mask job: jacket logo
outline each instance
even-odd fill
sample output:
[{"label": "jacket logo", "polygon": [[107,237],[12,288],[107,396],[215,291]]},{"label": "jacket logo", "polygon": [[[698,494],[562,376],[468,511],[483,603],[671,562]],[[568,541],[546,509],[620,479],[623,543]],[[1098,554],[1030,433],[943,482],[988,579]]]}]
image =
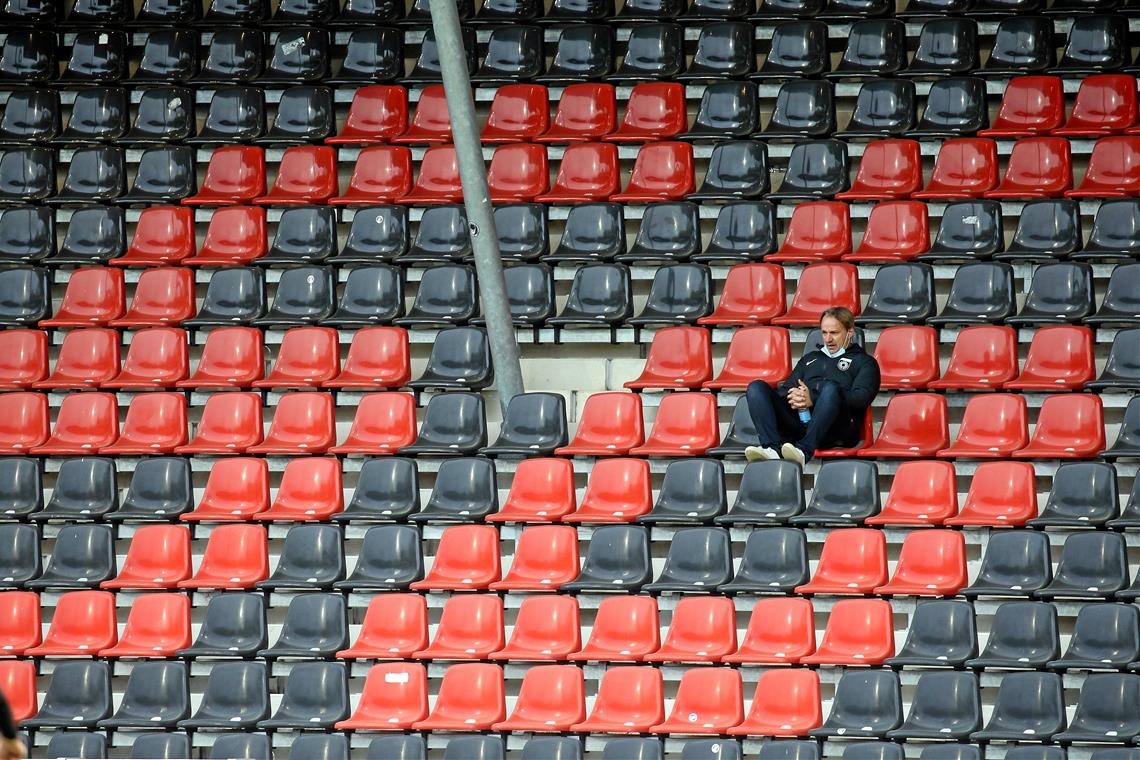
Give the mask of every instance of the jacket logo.
[{"label": "jacket logo", "polygon": [[840,359],[837,363],[837,368],[841,371],[847,371],[852,363],[850,358],[845,357]]}]

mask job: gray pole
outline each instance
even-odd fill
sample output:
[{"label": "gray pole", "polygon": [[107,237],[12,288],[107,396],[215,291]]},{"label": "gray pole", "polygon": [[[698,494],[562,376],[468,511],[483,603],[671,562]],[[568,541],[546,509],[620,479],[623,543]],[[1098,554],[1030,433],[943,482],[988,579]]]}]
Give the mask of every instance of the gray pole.
[{"label": "gray pole", "polygon": [[509,309],[486,174],[457,9],[454,0],[430,0],[429,4],[441,68],[459,168],[483,311],[485,317],[500,402],[504,412],[510,399],[524,391],[518,346]]}]

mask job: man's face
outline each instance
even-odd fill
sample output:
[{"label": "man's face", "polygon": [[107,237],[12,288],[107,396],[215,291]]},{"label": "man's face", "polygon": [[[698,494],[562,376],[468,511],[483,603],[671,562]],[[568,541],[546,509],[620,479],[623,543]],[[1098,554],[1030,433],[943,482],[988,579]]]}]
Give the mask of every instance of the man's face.
[{"label": "man's face", "polygon": [[828,351],[833,353],[848,346],[853,335],[853,330],[848,330],[837,320],[831,317],[826,317],[821,321],[820,326],[822,340]]}]

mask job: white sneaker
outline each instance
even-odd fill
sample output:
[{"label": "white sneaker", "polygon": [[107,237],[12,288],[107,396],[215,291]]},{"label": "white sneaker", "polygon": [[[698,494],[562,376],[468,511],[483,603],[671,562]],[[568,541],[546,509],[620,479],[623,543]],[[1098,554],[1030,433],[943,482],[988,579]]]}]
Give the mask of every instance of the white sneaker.
[{"label": "white sneaker", "polygon": [[791,443],[782,444],[781,451],[781,455],[783,459],[799,463],[801,466],[805,464],[806,458],[803,452]]},{"label": "white sneaker", "polygon": [[770,447],[753,446],[749,446],[743,451],[748,462],[772,460],[778,459],[779,455],[776,450]]}]

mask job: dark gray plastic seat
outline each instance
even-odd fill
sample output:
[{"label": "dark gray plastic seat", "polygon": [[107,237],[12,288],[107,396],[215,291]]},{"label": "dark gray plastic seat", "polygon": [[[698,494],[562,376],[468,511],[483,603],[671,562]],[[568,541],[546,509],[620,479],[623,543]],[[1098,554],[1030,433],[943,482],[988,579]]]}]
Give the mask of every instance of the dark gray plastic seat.
[{"label": "dark gray plastic seat", "polygon": [[57,78],[58,72],[56,57],[57,53],[55,35],[51,30],[42,29],[14,30],[6,36],[0,58],[0,81],[27,84],[44,82]]},{"label": "dark gray plastic seat", "polygon": [[1091,389],[1124,389],[1140,390],[1140,328],[1120,329],[1114,337],[1103,369],[1097,380],[1086,383],[1085,387]]},{"label": "dark gray plastic seat", "polygon": [[989,58],[981,72],[986,75],[1014,75],[1039,74],[1056,64],[1056,58],[1053,37],[1053,23],[1051,19],[1041,16],[1020,16],[999,20]]},{"label": "dark gray plastic seat", "polygon": [[360,522],[401,520],[420,509],[418,471],[414,460],[401,457],[383,457],[363,460],[355,488],[344,511],[332,515],[331,519],[336,522]]},{"label": "dark gray plastic seat", "polygon": [[733,574],[733,566],[728,529],[716,527],[695,527],[678,530],[673,536],[661,572],[655,581],[643,587],[646,592],[705,593],[714,593],[719,586],[729,582]]},{"label": "dark gray plastic seat", "polygon": [[1132,529],[1140,527],[1140,479],[1134,479],[1132,488],[1126,503],[1121,512],[1121,516],[1108,522],[1107,526],[1112,529]]},{"label": "dark gray plastic seat", "polygon": [[960,592],[965,596],[1028,596],[1035,591],[1048,585],[1052,578],[1048,537],[1041,533],[1026,531],[1014,531],[1006,533],[994,533],[987,544],[981,567],[974,583]]},{"label": "dark gray plastic seat", "polygon": [[151,31],[145,38],[137,67],[131,75],[132,81],[149,83],[158,82],[181,82],[190,79],[196,72],[198,60],[198,35],[192,30],[167,28]]},{"label": "dark gray plastic seat", "polygon": [[1075,262],[1062,262],[1043,265],[1035,269],[1025,302],[1020,311],[1014,316],[1007,318],[1006,322],[1013,325],[1026,324],[1036,325],[1079,322],[1082,318],[1090,316],[1095,309],[1092,270],[1090,264]]},{"label": "dark gray plastic seat", "polygon": [[865,741],[861,742],[846,743],[840,760],[904,760],[904,752],[901,744],[883,741]]},{"label": "dark gray plastic seat", "polygon": [[3,116],[0,120],[0,141],[19,145],[49,142],[61,132],[61,109],[59,96],[55,91],[46,89],[30,89],[11,93],[5,105]]},{"label": "dark gray plastic seat", "polygon": [[326,30],[310,27],[294,27],[282,30],[277,36],[265,68],[259,79],[266,83],[308,83],[320,81],[329,74],[331,59],[328,36]]},{"label": "dark gray plastic seat", "polygon": [[[551,62],[545,73],[538,76],[535,80],[555,84],[569,84],[586,80],[594,80],[604,78],[613,72],[615,59],[614,52],[615,44],[613,32],[609,26],[593,23],[581,23],[560,28]],[[572,4],[582,10],[582,15],[593,15],[593,8],[610,5],[602,11],[608,11],[608,16],[612,16],[612,0],[555,0],[545,20],[552,20],[558,6],[569,8]],[[587,22],[601,20],[597,18],[586,18]]]},{"label": "dark gray plastic seat", "polygon": [[982,750],[981,746],[962,744],[929,744],[924,747],[918,760],[982,760]]},{"label": "dark gray plastic seat", "polygon": [[978,642],[973,607],[967,602],[959,600],[934,600],[919,603],[911,617],[909,630],[904,643],[895,656],[887,659],[886,664],[892,667],[924,666],[962,667],[965,662],[978,655]]},{"label": "dark gray plastic seat", "polygon": [[188,146],[160,146],[146,149],[137,164],[134,179],[130,189],[116,201],[128,204],[155,204],[176,203],[181,199],[193,195],[196,191],[195,159],[194,150]]},{"label": "dark gray plastic seat", "polygon": [[582,744],[576,737],[564,736],[536,736],[527,740],[522,749],[521,760],[582,760]]},{"label": "dark gray plastic seat", "polygon": [[300,590],[330,588],[336,581],[344,579],[346,571],[346,562],[344,554],[343,536],[336,526],[319,524],[313,525],[302,524],[291,527],[286,535],[276,568],[268,579],[258,583],[257,588],[265,590]]},{"label": "dark gray plastic seat", "polygon": [[211,39],[204,63],[193,81],[204,83],[235,84],[253,81],[261,73],[265,43],[263,34],[259,29],[218,29]]},{"label": "dark gray plastic seat", "polygon": [[807,740],[785,739],[773,739],[762,744],[758,756],[758,760],[818,760],[821,756],[821,750],[818,742]]},{"label": "dark gray plastic seat", "polygon": [[685,3],[681,0],[632,0],[624,4],[615,19],[622,21],[633,20],[643,21],[648,20],[669,20],[678,18],[685,9]]},{"label": "dark gray plastic seat", "polygon": [[125,211],[122,207],[90,206],[75,209],[68,223],[60,249],[48,260],[52,264],[85,264],[100,265],[113,258],[123,255],[126,249],[126,234]]},{"label": "dark gray plastic seat", "polygon": [[532,0],[487,0],[478,10],[475,17],[470,23],[476,24],[495,23],[532,23],[542,16],[543,4]]},{"label": "dark gray plastic seat", "polygon": [[809,576],[806,538],[801,530],[782,527],[754,528],[748,535],[739,568],[731,581],[718,587],[718,592],[735,594],[744,593],[792,593],[795,587],[807,583]]},{"label": "dark gray plastic seat", "polygon": [[920,261],[955,263],[967,263],[992,256],[1003,250],[1001,203],[993,200],[971,200],[949,203],[944,209],[935,238],[928,252],[917,256]]},{"label": "dark gray plastic seat", "polygon": [[383,27],[353,28],[344,47],[345,53],[335,76],[323,81],[362,86],[372,83],[389,82],[403,75],[403,37],[397,30]]},{"label": "dark gray plastic seat", "polygon": [[0,211],[0,260],[4,263],[34,263],[42,261],[53,255],[56,250],[56,227],[52,210],[46,207],[11,207]]},{"label": "dark gray plastic seat", "polygon": [[26,582],[40,575],[41,569],[41,560],[39,534],[35,526],[24,524],[5,524],[0,526],[0,588],[19,588]]},{"label": "dark gray plastic seat", "polygon": [[693,256],[691,261],[704,263],[717,262],[735,262],[744,263],[761,260],[765,256],[775,251],[777,247],[777,224],[775,207],[770,201],[749,201],[725,204],[719,211],[709,242],[704,251]]},{"label": "dark gray plastic seat", "polygon": [[118,141],[127,132],[129,121],[129,108],[126,91],[120,87],[91,87],[77,92],[66,128],[60,134],[56,142],[64,144]]},{"label": "dark gray plastic seat", "polygon": [[847,139],[854,138],[876,138],[899,137],[915,127],[917,98],[914,83],[904,79],[881,79],[868,82],[861,86],[849,121],[844,129],[838,132],[837,136]]},{"label": "dark gray plastic seat", "polygon": [[421,511],[409,517],[415,522],[464,523],[481,521],[484,517],[498,510],[498,492],[496,482],[496,469],[493,461],[484,457],[467,457],[442,462],[435,478],[435,484],[428,502]]},{"label": "dark gray plastic seat", "polygon": [[712,283],[711,270],[704,264],[672,264],[658,268],[654,276],[645,305],[638,315],[627,320],[628,324],[637,326],[656,325],[691,324],[712,312]]},{"label": "dark gray plastic seat", "polygon": [[95,760],[107,757],[108,741],[107,736],[101,733],[77,732],[55,732],[44,750],[44,758],[67,758],[68,760],[87,759]]},{"label": "dark gray plastic seat", "polygon": [[1099,528],[1116,516],[1119,499],[1116,479],[1117,473],[1112,465],[1101,462],[1071,462],[1061,464],[1054,475],[1050,492],[1045,506],[1038,516],[1028,521],[1028,525],[1039,528],[1050,527],[1078,528],[1083,527]]},{"label": "dark gray plastic seat", "polygon": [[865,307],[857,318],[857,323],[865,325],[922,324],[935,313],[934,271],[927,263],[906,262],[882,266],[876,273],[870,296]]},{"label": "dark gray plastic seat", "polygon": [[122,0],[77,0],[68,13],[64,22],[69,25],[82,26],[123,24],[131,21],[133,14],[133,4]]},{"label": "dark gray plastic seat", "polygon": [[480,390],[489,386],[494,378],[488,341],[484,330],[473,327],[455,327],[441,330],[432,345],[426,366],[420,377],[407,383],[409,387],[420,389],[434,388]]},{"label": "dark gray plastic seat", "polygon": [[543,49],[543,30],[538,26],[519,24],[492,29],[482,64],[471,76],[471,81],[481,83],[506,83],[531,80],[542,72],[544,62]]},{"label": "dark gray plastic seat", "polygon": [[1052,670],[1121,669],[1140,658],[1140,609],[1130,604],[1102,603],[1081,606],[1077,614],[1067,648],[1061,658],[1047,662],[1047,667]]},{"label": "dark gray plastic seat", "polygon": [[267,646],[266,605],[265,597],[258,593],[226,593],[213,596],[208,603],[198,635],[190,648],[179,650],[178,655],[182,657],[253,657],[257,651]]},{"label": "dark gray plastic seat", "polygon": [[272,730],[289,729],[319,729],[330,730],[335,722],[348,719],[350,706],[345,662],[303,662],[295,664],[289,674],[280,705],[272,717],[258,722],[258,727]]},{"label": "dark gray plastic seat", "polygon": [[878,17],[894,14],[895,6],[888,0],[829,0],[819,15],[829,20],[856,20],[868,17]]},{"label": "dark gray plastic seat", "polygon": [[14,267],[0,270],[0,325],[13,326],[33,325],[40,320],[48,316],[51,303],[50,296],[50,287],[47,270],[28,267]]},{"label": "dark gray plastic seat", "polygon": [[783,181],[776,190],[768,194],[768,198],[783,200],[811,200],[828,199],[849,187],[847,150],[845,144],[837,140],[812,140],[795,144],[789,156]]},{"label": "dark gray plastic seat", "polygon": [[660,739],[655,738],[633,737],[609,738],[602,750],[600,760],[666,760]]},{"label": "dark gray plastic seat", "polygon": [[1121,325],[1126,326],[1140,324],[1140,263],[1130,263],[1117,265],[1112,272],[1100,306],[1094,314],[1084,318],[1083,322],[1096,326]]},{"label": "dark gray plastic seat", "polygon": [[1088,260],[1096,262],[1135,261],[1140,255],[1140,199],[1130,198],[1119,198],[1103,200],[1096,212],[1089,237],[1082,250],[1072,253],[1071,258],[1079,260]]},{"label": "dark gray plastic seat", "polygon": [[158,27],[176,24],[191,24],[200,20],[201,10],[199,4],[185,0],[144,0],[135,19],[135,24]]},{"label": "dark gray plastic seat", "polygon": [[906,75],[936,78],[959,74],[966,74],[979,68],[978,27],[972,19],[954,18],[943,18],[928,21],[921,27],[917,49],[909,65],[902,73]]},{"label": "dark gray plastic seat", "polygon": [[837,684],[829,715],[821,726],[808,732],[810,736],[820,738],[839,736],[846,738],[884,738],[888,732],[898,727],[903,721],[900,688],[897,674],[888,670],[849,670],[844,672]]},{"label": "dark gray plastic seat", "polygon": [[561,312],[548,320],[548,324],[557,327],[589,327],[594,326],[615,327],[632,316],[633,302],[630,272],[625,266],[618,264],[593,264],[578,268],[575,272],[566,302]]},{"label": "dark gray plastic seat", "polygon": [[623,208],[619,203],[588,203],[570,207],[559,243],[554,253],[543,259],[549,262],[594,262],[612,259],[626,250],[625,239]]},{"label": "dark gray plastic seat", "polygon": [[336,222],[334,208],[326,206],[299,206],[284,209],[276,227],[276,233],[266,255],[253,260],[258,265],[286,265],[317,264],[336,254]]},{"label": "dark gray plastic seat", "polygon": [[441,205],[425,209],[418,225],[416,237],[407,253],[399,257],[399,263],[414,265],[430,265],[452,263],[471,257],[472,250],[465,209],[459,205]]},{"label": "dark gray plastic seat", "polygon": [[708,450],[707,455],[712,456],[734,456],[743,457],[745,447],[759,445],[758,435],[749,410],[746,397],[742,394],[737,400],[729,427],[718,446]]},{"label": "dark gray plastic seat", "polygon": [[194,93],[190,88],[169,86],[144,90],[140,97],[132,127],[121,141],[129,144],[153,144],[186,141],[195,134],[196,120],[194,114]]},{"label": "dark gray plastic seat", "polygon": [[90,524],[63,526],[57,535],[50,559],[41,576],[24,584],[29,588],[43,589],[48,588],[97,588],[100,582],[113,578],[116,573],[116,564],[113,538],[110,526]]},{"label": "dark gray plastic seat", "polygon": [[498,736],[458,735],[450,738],[443,754],[443,760],[505,760],[506,757],[504,739]]},{"label": "dark gray plastic seat", "polygon": [[35,716],[20,723],[23,729],[56,728],[76,728],[93,729],[100,721],[109,717],[113,707],[110,663],[105,661],[62,660],[57,663]]},{"label": "dark gray plastic seat", "polygon": [[677,23],[647,23],[633,26],[627,42],[626,51],[621,64],[611,78],[619,81],[632,80],[673,80],[681,73],[685,65],[683,28]]},{"label": "dark gray plastic seat", "polygon": [[109,146],[79,148],[74,152],[62,185],[58,193],[47,201],[53,204],[105,203],[114,201],[126,191],[126,170],[125,157],[121,148]]},{"label": "dark gray plastic seat", "polygon": [[996,696],[992,715],[984,730],[972,734],[971,738],[976,741],[1047,741],[1065,728],[1065,710],[1061,677],[1055,673],[1026,672],[1006,675],[1002,680]]},{"label": "dark gray plastic seat", "polygon": [[[241,86],[229,86],[216,89],[210,101],[203,126],[196,136],[186,139],[190,143],[204,143],[221,145],[252,140],[261,135],[266,129],[264,94],[260,89]],[[220,30],[216,35],[228,34],[230,30]]]},{"label": "dark gray plastic seat", "polygon": [[5,7],[0,13],[0,23],[19,26],[28,25],[37,25],[59,21],[61,9],[57,3],[52,0],[14,0]]},{"label": "dark gray plastic seat", "polygon": [[400,449],[400,453],[409,455],[464,456],[474,455],[487,441],[486,417],[483,399],[479,394],[463,392],[452,392],[433,396],[428,403],[416,441],[409,446]]},{"label": "dark gray plastic seat", "polygon": [[255,139],[256,142],[274,145],[296,145],[322,141],[336,132],[336,125],[332,90],[327,87],[305,85],[292,87],[282,92],[274,119],[265,134]]},{"label": "dark gray plastic seat", "polygon": [[189,736],[181,733],[154,733],[140,735],[132,744],[130,758],[141,760],[179,760],[191,756],[191,748]]},{"label": "dark gray plastic seat", "polygon": [[20,520],[43,508],[43,481],[41,467],[37,459],[28,457],[6,457],[0,460],[0,520]]},{"label": "dark gray plastic seat", "polygon": [[311,659],[334,656],[337,651],[348,647],[348,629],[345,596],[335,593],[307,593],[294,596],[290,601],[277,639],[271,647],[258,652],[258,658],[302,658]]},{"label": "dark gray plastic seat", "polygon": [[805,508],[805,496],[802,481],[802,470],[798,463],[786,460],[753,461],[746,465],[738,487],[736,497],[728,512],[715,518],[715,523],[734,525],[740,524],[773,525],[786,523],[792,516],[800,514]]},{"label": "dark gray plastic seat", "polygon": [[903,22],[893,19],[862,19],[852,24],[847,36],[846,47],[841,61],[828,76],[836,78],[869,78],[890,76],[898,72],[906,66],[906,31]]},{"label": "dark gray plastic seat", "polygon": [[581,571],[575,580],[560,586],[563,592],[636,592],[651,579],[652,569],[650,560],[648,532],[644,526],[618,525],[606,525],[598,528],[592,533]]},{"label": "dark gray plastic seat", "polygon": [[1013,271],[1009,264],[992,262],[981,262],[957,267],[945,304],[939,314],[927,320],[933,325],[999,323],[1014,313],[1015,303]]},{"label": "dark gray plastic seat", "polygon": [[719,200],[739,200],[758,199],[770,190],[767,150],[763,142],[748,140],[735,140],[717,143],[714,147],[703,182],[696,192],[688,195],[689,199],[698,201]]},{"label": "dark gray plastic seat", "polygon": [[264,24],[272,26],[290,24],[322,23],[327,21],[334,12],[336,5],[328,0],[281,0],[276,6],[271,16]]},{"label": "dark gray plastic seat", "polygon": [[811,499],[806,509],[800,514],[791,516],[788,521],[794,525],[815,525],[841,527],[857,525],[878,513],[881,507],[879,493],[877,465],[873,461],[851,459],[825,460],[816,475]]},{"label": "dark gray plastic seat", "polygon": [[543,204],[533,203],[520,203],[497,206],[494,211],[495,230],[501,257],[504,262],[520,261],[535,261],[549,253],[549,242],[547,233],[548,223],[547,210]]},{"label": "dark gray plastic seat", "polygon": [[394,320],[397,325],[426,329],[447,327],[463,323],[478,314],[477,287],[473,268],[462,265],[450,265],[431,268],[424,271],[418,286],[416,297],[406,316]]},{"label": "dark gray plastic seat", "polygon": [[427,751],[424,736],[417,734],[405,734],[403,735],[381,736],[371,740],[368,748],[366,760],[427,760]]},{"label": "dark gray plastic seat", "polygon": [[179,721],[178,728],[201,729],[212,728],[236,731],[253,728],[257,722],[269,716],[270,704],[266,663],[261,661],[237,661],[213,663],[206,682],[199,707],[192,717]]},{"label": "dark gray plastic seat", "polygon": [[686,741],[681,751],[680,760],[743,760],[742,748],[737,741],[724,739],[691,739]]},{"label": "dark gray plastic seat", "polygon": [[926,672],[919,675],[909,713],[900,728],[888,732],[889,739],[924,739],[954,741],[968,740],[971,733],[980,729],[982,722],[982,713],[977,676],[969,672]]},{"label": "dark gray plastic seat", "polygon": [[[755,56],[753,48],[754,28],[750,23],[734,20],[708,23],[701,28],[695,52],[686,70],[676,78],[681,81],[695,81],[710,82],[747,76],[755,67]],[[738,18],[747,13],[752,0],[693,0],[689,15],[695,17],[704,10],[711,10],[711,6]]]},{"label": "dark gray plastic seat", "polygon": [[1061,742],[1121,742],[1133,740],[1140,732],[1140,712],[1135,708],[1140,702],[1140,676],[1134,674],[1112,673],[1089,674],[1083,682],[1073,718],[1067,730],[1055,736],[1055,740]]},{"label": "dark gray plastic seat", "polygon": [[106,457],[82,457],[62,460],[51,497],[43,510],[29,516],[34,521],[64,520],[69,522],[95,520],[118,508],[118,493],[114,460]]},{"label": "dark gray plastic seat", "polygon": [[36,202],[45,200],[55,193],[55,166],[54,153],[50,148],[42,147],[9,148],[0,153],[0,200],[11,202]]},{"label": "dark gray plastic seat", "polygon": [[321,324],[342,327],[361,327],[386,324],[403,315],[404,311],[403,285],[400,271],[394,267],[379,264],[349,269],[337,310]]},{"label": "dark gray plastic seat", "polygon": [[553,0],[546,14],[540,21],[547,23],[582,22],[590,22],[603,21],[614,15],[614,5],[612,0]]},{"label": "dark gray plastic seat", "polygon": [[825,22],[798,20],[779,23],[773,30],[769,49],[764,62],[753,76],[768,79],[790,79],[816,77],[830,70],[830,59],[828,51],[828,31]]},{"label": "dark gray plastic seat", "polygon": [[335,297],[335,275],[331,266],[303,266],[284,270],[281,275],[273,302],[265,316],[254,319],[253,324],[261,326],[288,326],[320,324],[333,313]]},{"label": "dark gray plastic seat", "polygon": [[1128,19],[1120,14],[1109,13],[1076,17],[1066,37],[1066,43],[1056,69],[1062,75],[1087,75],[1118,70],[1128,65],[1130,56],[1129,29]]},{"label": "dark gray plastic seat", "polygon": [[[554,291],[554,275],[552,270],[547,264],[521,264],[504,268],[504,274],[509,310],[514,325],[523,326],[538,327],[554,313],[555,296]],[[475,317],[470,321],[475,325],[486,325],[485,317]]]},{"label": "dark gray plastic seat", "polygon": [[980,656],[966,662],[968,668],[1000,668],[1029,669],[1040,668],[1060,655],[1057,611],[1053,605],[1042,602],[1015,601],[1003,603],[994,614],[988,638]]},{"label": "dark gray plastic seat", "polygon": [[[430,0],[414,0],[406,15],[400,22],[405,25],[419,27],[431,27],[431,20],[429,6]],[[457,11],[461,22],[472,21],[475,13],[474,2],[470,0],[456,0]]]},{"label": "dark gray plastic seat", "polygon": [[265,734],[224,734],[219,736],[211,747],[210,756],[211,760],[232,760],[236,758],[243,760],[272,760],[273,756],[269,737]]},{"label": "dark gray plastic seat", "polygon": [[240,325],[249,325],[265,311],[266,305],[265,279],[262,270],[252,267],[227,267],[213,271],[211,275],[201,307],[195,317],[182,323],[183,327],[194,327]]},{"label": "dark gray plastic seat", "polygon": [[[693,202],[656,202],[646,208],[634,242],[627,252],[616,256],[616,260],[622,263],[637,265],[665,264],[685,260],[701,250],[701,237],[699,207]],[[716,159],[710,159],[710,172],[714,170],[711,163]]]},{"label": "dark gray plastic seat", "polygon": [[[404,82],[409,84],[422,83],[437,83],[442,81],[442,76],[434,30],[428,28],[422,41],[419,56],[415,63],[411,72],[404,78]],[[474,73],[478,63],[476,54],[477,48],[474,28],[466,27],[462,29],[462,38],[466,61],[469,74]]]},{"label": "dark gray plastic seat", "polygon": [[349,747],[347,737],[343,734],[300,734],[294,741],[290,749],[290,756],[310,760],[349,760]]},{"label": "dark gray plastic seat", "polygon": [[743,139],[755,132],[759,126],[759,107],[757,85],[751,82],[717,81],[707,85],[702,95],[698,110],[689,129],[680,136],[685,139],[699,140],[712,139]]},{"label": "dark gray plastic seat", "polygon": [[414,527],[405,525],[382,525],[369,528],[365,533],[353,572],[345,580],[337,582],[334,587],[339,590],[390,591],[404,590],[412,583],[421,579],[424,573],[423,558],[419,532]]},{"label": "dark gray plastic seat", "polygon": [[569,444],[565,400],[561,394],[530,392],[516,395],[509,402],[505,411],[499,435],[495,442],[480,449],[480,453],[489,456],[525,457],[530,456],[552,456],[555,449]]},{"label": "dark gray plastic seat", "polygon": [[102,29],[98,30],[81,30],[76,33],[64,71],[60,78],[61,81],[79,84],[104,83],[116,82],[126,77],[128,65],[128,40],[123,30],[116,29]]},{"label": "dark gray plastic seat", "polygon": [[777,93],[775,105],[768,123],[755,137],[775,141],[825,138],[835,131],[836,117],[833,85],[825,80],[792,80],[781,84]]},{"label": "dark gray plastic seat", "polygon": [[1000,260],[1050,263],[1078,251],[1082,244],[1082,229],[1079,204],[1075,201],[1067,199],[1056,199],[1027,203],[1023,207],[1018,218],[1018,224],[1011,242],[1004,252],[996,254],[995,258]]},{"label": "dark gray plastic seat", "polygon": [[405,252],[409,244],[409,225],[407,209],[401,206],[387,205],[356,209],[343,248],[328,261],[335,264],[369,264],[391,261]]},{"label": "dark gray plastic seat", "polygon": [[111,729],[148,728],[174,728],[178,721],[189,716],[190,704],[188,670],[185,663],[178,661],[144,661],[135,664],[126,683],[120,705],[112,717],[99,721],[99,727]]}]

